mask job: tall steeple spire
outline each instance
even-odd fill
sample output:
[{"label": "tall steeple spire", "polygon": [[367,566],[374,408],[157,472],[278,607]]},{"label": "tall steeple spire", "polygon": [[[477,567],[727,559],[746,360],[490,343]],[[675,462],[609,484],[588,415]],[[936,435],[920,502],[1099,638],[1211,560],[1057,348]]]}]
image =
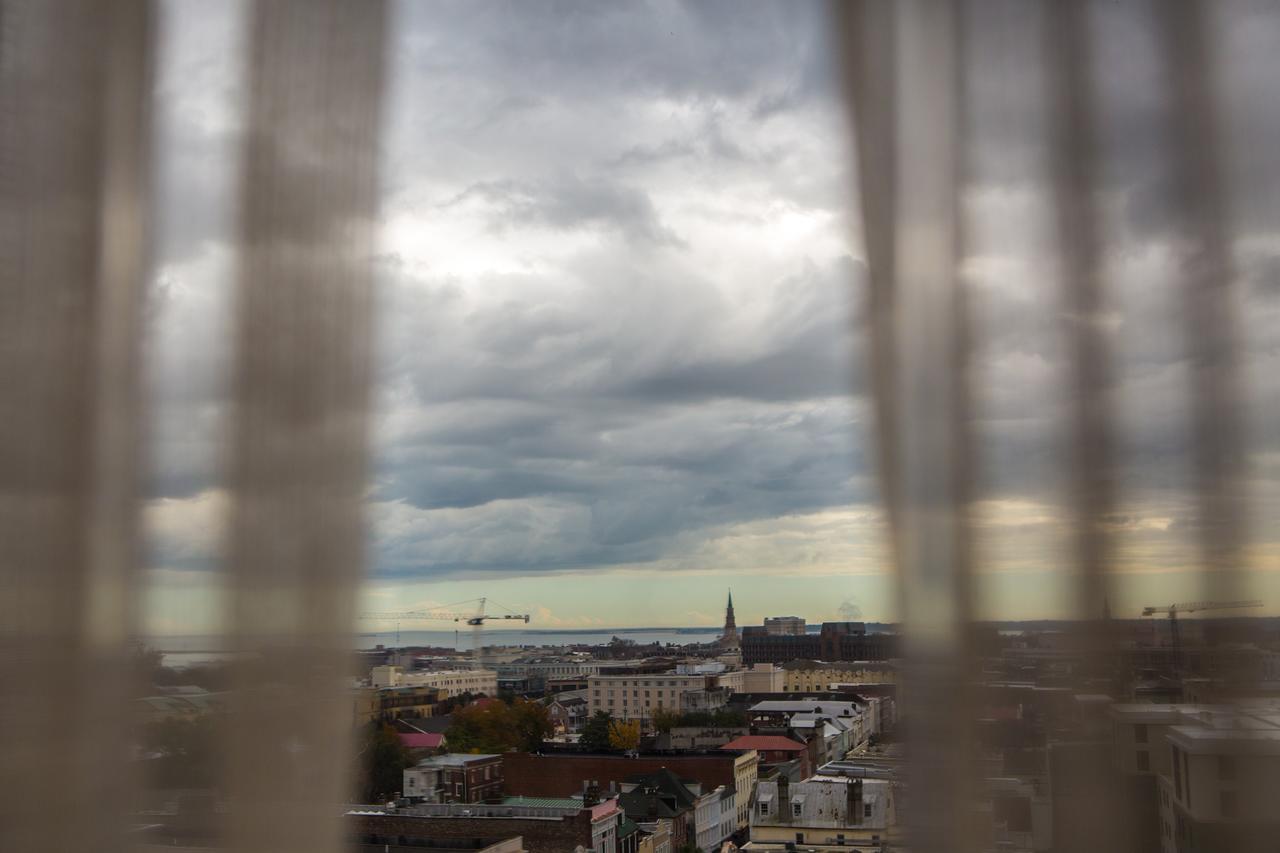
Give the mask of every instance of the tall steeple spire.
[{"label": "tall steeple spire", "polygon": [[728,596],[724,629],[719,642],[722,647],[729,648],[736,648],[739,644],[732,598],[732,594],[730,589]]}]

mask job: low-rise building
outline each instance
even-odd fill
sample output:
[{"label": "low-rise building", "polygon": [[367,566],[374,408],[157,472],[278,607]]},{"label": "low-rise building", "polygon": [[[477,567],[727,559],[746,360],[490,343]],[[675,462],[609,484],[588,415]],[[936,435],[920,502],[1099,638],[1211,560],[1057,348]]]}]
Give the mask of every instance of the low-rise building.
[{"label": "low-rise building", "polygon": [[776,765],[799,760],[801,776],[807,776],[813,771],[813,764],[808,760],[809,747],[790,738],[777,735],[749,735],[735,739],[719,748],[728,752],[746,752],[753,751],[759,755],[759,761],[762,766]]},{"label": "low-rise building", "polygon": [[897,665],[887,661],[858,661],[830,662],[810,660],[791,660],[778,665],[783,673],[782,693],[806,693],[823,692],[833,689],[833,685],[854,685],[862,683],[897,683]]},{"label": "low-rise building", "polygon": [[424,798],[426,802],[449,803],[447,802],[478,803],[502,796],[504,788],[504,768],[501,754],[478,755],[450,753],[424,759],[403,771],[403,796],[413,798]]},{"label": "low-rise building", "polygon": [[458,846],[479,839],[506,839],[519,836],[527,853],[564,853],[580,849],[600,853],[618,853],[618,828],[623,816],[615,798],[588,806],[569,798],[533,801],[510,798],[504,802],[490,804],[468,803],[426,804],[391,810],[377,807],[363,807],[347,812],[350,834],[360,844],[427,848],[468,849]]},{"label": "low-rise building", "polygon": [[373,722],[387,722],[407,718],[429,717],[434,714],[435,707],[443,696],[439,688],[423,685],[405,685],[392,687],[357,688],[353,695],[354,720],[357,725]]},{"label": "low-rise building", "polygon": [[632,756],[575,752],[504,753],[504,779],[508,793],[560,797],[581,795],[589,783],[606,792],[616,792],[634,776],[669,769],[681,779],[697,781],[704,789],[711,790],[721,786],[732,787],[736,793],[734,806],[739,830],[748,825],[750,797],[755,788],[760,756],[753,750],[732,751],[713,750],[705,752],[640,753]]},{"label": "low-rise building", "polygon": [[784,777],[759,782],[751,820],[751,840],[743,850],[787,850],[802,846],[805,850],[828,851],[846,850],[862,846],[878,848],[897,840],[897,824],[892,782],[885,780],[857,779],[840,776],[818,776],[805,781],[792,783]]},{"label": "low-rise building", "polygon": [[379,666],[372,668],[370,680],[373,688],[400,687],[422,687],[439,689],[442,699],[463,694],[497,696],[497,672],[486,669],[427,670],[404,672],[397,666]]},{"label": "low-rise building", "polygon": [[587,718],[588,703],[585,697],[580,695],[567,695],[556,698],[548,706],[548,715],[556,733],[575,733],[580,731]]}]

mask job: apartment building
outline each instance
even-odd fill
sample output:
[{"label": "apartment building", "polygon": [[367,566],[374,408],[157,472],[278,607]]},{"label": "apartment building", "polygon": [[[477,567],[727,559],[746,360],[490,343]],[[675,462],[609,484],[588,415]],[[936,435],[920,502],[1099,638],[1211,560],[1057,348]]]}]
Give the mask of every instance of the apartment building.
[{"label": "apartment building", "polygon": [[1274,850],[1280,831],[1280,718],[1280,711],[1269,714],[1221,714],[1170,728],[1165,736],[1169,749],[1169,772],[1159,774],[1160,835],[1165,853],[1208,853],[1212,851],[1232,851],[1236,853],[1259,853]]},{"label": "apartment building", "polygon": [[588,696],[590,712],[605,711],[618,720],[647,720],[659,709],[680,712],[706,708],[706,699],[701,695],[707,686],[707,675],[681,675],[674,673],[639,675],[595,675],[588,678]]},{"label": "apartment building", "polygon": [[780,617],[766,617],[762,623],[766,634],[774,635],[803,636],[807,631],[805,618],[793,616],[782,616]]},{"label": "apartment building", "polygon": [[824,692],[832,689],[834,685],[880,684],[897,682],[897,667],[893,663],[881,661],[830,662],[807,660],[792,660],[779,664],[782,674],[782,685],[781,692],[798,693]]},{"label": "apartment building", "polygon": [[776,779],[759,782],[755,804],[751,814],[751,841],[742,849],[751,851],[793,850],[802,845],[806,851],[846,851],[852,848],[869,847],[878,849],[897,840],[897,827],[893,783],[886,780],[856,779],[840,776],[817,776],[802,782],[791,782],[783,775]]},{"label": "apartment building", "polygon": [[717,686],[726,688],[733,693],[774,693],[783,692],[784,674],[782,669],[771,663],[760,663],[748,668],[742,668],[722,672],[716,675],[715,682]]},{"label": "apartment building", "polygon": [[407,797],[423,797],[428,802],[442,802],[479,803],[502,795],[504,783],[502,755],[449,753],[424,759],[403,771],[403,795]]},{"label": "apartment building", "polygon": [[496,696],[498,689],[497,671],[484,669],[460,670],[438,670],[403,672],[399,666],[380,666],[372,668],[370,680],[373,687],[388,687],[415,686],[439,689],[442,699],[466,693],[477,695]]},{"label": "apartment building", "polygon": [[1113,726],[1111,757],[1121,779],[1120,794],[1125,797],[1124,812],[1132,817],[1133,850],[1190,853],[1217,850],[1241,851],[1270,850],[1280,832],[1280,814],[1274,792],[1280,787],[1280,703],[1265,700],[1233,706],[1178,704],[1163,705],[1119,704],[1108,709]]}]

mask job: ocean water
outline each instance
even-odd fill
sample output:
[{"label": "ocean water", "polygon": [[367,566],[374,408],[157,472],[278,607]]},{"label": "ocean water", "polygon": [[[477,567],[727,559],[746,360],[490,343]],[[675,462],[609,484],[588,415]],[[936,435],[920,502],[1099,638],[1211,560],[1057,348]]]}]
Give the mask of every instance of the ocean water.
[{"label": "ocean water", "polygon": [[[483,645],[512,646],[556,646],[576,644],[596,645],[608,643],[614,636],[644,645],[655,642],[680,644],[709,643],[719,636],[721,628],[701,627],[697,628],[582,629],[566,630],[541,629],[505,630],[487,629],[482,632]],[[428,646],[468,651],[473,649],[476,641],[475,629],[464,626],[457,630],[414,630],[357,633],[354,639],[354,649],[369,649],[379,646]],[[204,636],[165,636],[144,639],[145,644],[162,652],[163,666],[179,667],[227,659],[231,656],[221,638]]]}]

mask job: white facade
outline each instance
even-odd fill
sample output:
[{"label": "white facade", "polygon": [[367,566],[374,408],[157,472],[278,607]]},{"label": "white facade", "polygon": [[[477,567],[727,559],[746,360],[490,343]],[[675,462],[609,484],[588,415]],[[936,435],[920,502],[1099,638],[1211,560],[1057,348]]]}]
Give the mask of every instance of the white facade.
[{"label": "white facade", "polygon": [[802,617],[788,616],[780,617],[765,617],[763,624],[766,634],[773,635],[782,635],[803,636],[806,632],[806,622]]},{"label": "white facade", "polygon": [[735,801],[732,791],[723,786],[699,796],[695,804],[695,830],[696,846],[703,851],[709,851],[717,849],[721,842],[735,831],[736,821]]},{"label": "white facade", "polygon": [[682,712],[695,703],[690,694],[701,693],[706,683],[706,677],[701,675],[680,675],[673,673],[660,674],[591,676],[588,680],[588,700],[591,714],[603,710],[618,720],[647,720],[658,710]]},{"label": "white facade", "polygon": [[378,666],[371,669],[371,683],[374,687],[419,686],[438,688],[444,698],[465,693],[484,694],[491,697],[497,695],[497,673],[491,670],[451,670],[403,672],[396,666]]}]

